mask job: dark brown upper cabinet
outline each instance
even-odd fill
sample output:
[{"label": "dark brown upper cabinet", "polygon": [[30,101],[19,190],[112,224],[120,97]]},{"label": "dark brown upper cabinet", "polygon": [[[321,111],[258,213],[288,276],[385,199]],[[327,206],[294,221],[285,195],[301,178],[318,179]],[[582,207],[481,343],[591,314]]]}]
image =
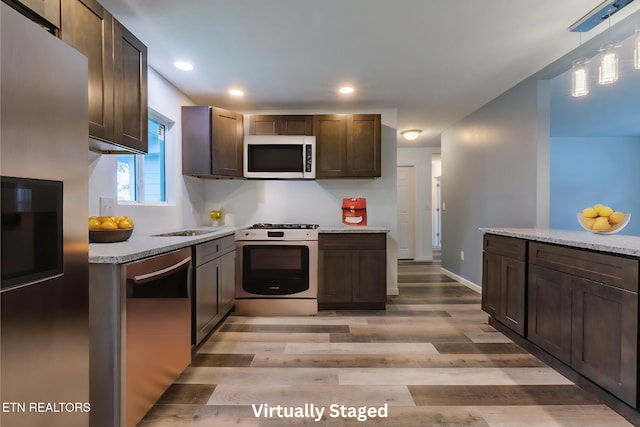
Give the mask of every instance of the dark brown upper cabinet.
[{"label": "dark brown upper cabinet", "polygon": [[113,18],[110,13],[94,0],[61,0],[61,22],[60,35],[62,40],[86,56],[88,60],[89,96],[89,123],[90,149],[101,152],[124,152],[147,153],[147,51],[145,46]]},{"label": "dark brown upper cabinet", "polygon": [[251,115],[249,118],[249,135],[304,135],[309,136],[313,135],[313,116],[309,115]]},{"label": "dark brown upper cabinet", "polygon": [[243,127],[243,115],[216,107],[204,106],[182,106],[182,174],[205,178],[214,178],[219,177],[234,178],[243,176],[242,152],[244,132]]},{"label": "dark brown upper cabinet", "polygon": [[147,49],[145,45],[123,26],[119,22],[114,20],[114,101],[115,105],[114,122],[115,129],[114,142],[138,152],[148,152],[148,126]]},{"label": "dark brown upper cabinet", "polygon": [[381,114],[355,114],[343,115],[336,114],[332,115],[313,115],[313,133],[316,137],[316,178],[376,178],[381,176]]},{"label": "dark brown upper cabinet", "polygon": [[44,27],[53,34],[57,34],[57,32],[60,27],[60,14],[61,0],[2,0],[2,1],[30,19]]}]

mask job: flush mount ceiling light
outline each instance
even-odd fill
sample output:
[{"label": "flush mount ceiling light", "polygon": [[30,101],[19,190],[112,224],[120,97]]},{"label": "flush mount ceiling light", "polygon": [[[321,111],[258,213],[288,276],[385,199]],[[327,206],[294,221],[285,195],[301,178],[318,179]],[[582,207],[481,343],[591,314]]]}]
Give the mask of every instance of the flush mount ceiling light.
[{"label": "flush mount ceiling light", "polygon": [[174,64],[175,67],[181,70],[186,71],[190,71],[194,68],[192,64],[188,62],[184,61],[176,61]]},{"label": "flush mount ceiling light", "polygon": [[228,93],[233,96],[238,97],[243,96],[244,94],[244,92],[242,90],[238,89],[230,89]]},{"label": "flush mount ceiling light", "polygon": [[570,26],[570,32],[587,32],[599,24],[605,21],[635,0],[607,0],[594,9],[575,23]]},{"label": "flush mount ceiling light", "polygon": [[422,130],[418,129],[411,129],[407,130],[401,131],[401,135],[407,140],[411,141],[417,139],[418,137],[422,132]]},{"label": "flush mount ceiling light", "polygon": [[344,86],[339,89],[339,92],[342,94],[350,94],[354,92],[354,88],[350,86]]}]

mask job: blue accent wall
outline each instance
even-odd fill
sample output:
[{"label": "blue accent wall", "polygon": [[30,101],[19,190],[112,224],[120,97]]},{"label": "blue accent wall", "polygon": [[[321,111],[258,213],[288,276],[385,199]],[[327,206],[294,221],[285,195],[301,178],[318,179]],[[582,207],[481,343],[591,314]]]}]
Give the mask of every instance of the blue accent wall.
[{"label": "blue accent wall", "polygon": [[632,215],[630,222],[620,234],[640,236],[640,137],[616,138],[564,138],[556,137],[551,139],[550,152],[550,227],[559,229],[582,230],[577,222],[576,213],[587,207],[600,203]]}]

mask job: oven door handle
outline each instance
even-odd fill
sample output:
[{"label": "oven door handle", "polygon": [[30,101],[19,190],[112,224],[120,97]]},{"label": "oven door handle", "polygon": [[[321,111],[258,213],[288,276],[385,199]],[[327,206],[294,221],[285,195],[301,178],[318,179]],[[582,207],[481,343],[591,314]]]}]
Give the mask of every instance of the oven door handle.
[{"label": "oven door handle", "polygon": [[190,258],[186,258],[173,265],[157,271],[143,274],[135,276],[132,279],[135,284],[141,284],[168,276],[182,269],[187,267],[191,260]]}]

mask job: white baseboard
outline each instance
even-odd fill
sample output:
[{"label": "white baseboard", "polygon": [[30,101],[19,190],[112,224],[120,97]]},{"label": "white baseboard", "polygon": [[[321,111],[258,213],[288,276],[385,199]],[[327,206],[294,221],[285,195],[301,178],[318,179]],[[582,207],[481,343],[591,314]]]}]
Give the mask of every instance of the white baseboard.
[{"label": "white baseboard", "polygon": [[457,281],[466,286],[472,290],[480,294],[482,293],[482,287],[460,276],[441,267],[441,272],[447,276]]}]

